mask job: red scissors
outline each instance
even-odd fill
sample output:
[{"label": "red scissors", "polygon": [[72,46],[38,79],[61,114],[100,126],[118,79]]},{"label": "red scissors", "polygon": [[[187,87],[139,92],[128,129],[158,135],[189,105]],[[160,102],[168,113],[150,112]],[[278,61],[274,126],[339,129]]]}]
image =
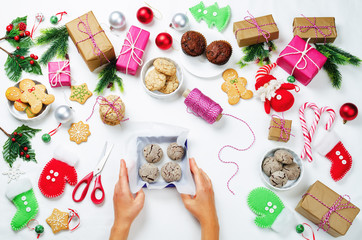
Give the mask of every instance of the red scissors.
[{"label": "red scissors", "polygon": [[[101,159],[96,167],[96,169],[84,177],[75,187],[72,194],[72,197],[75,202],[79,202],[83,200],[87,194],[90,184],[93,178],[95,177],[95,182],[93,190],[91,194],[91,199],[94,204],[99,204],[103,202],[105,196],[103,187],[101,181],[101,174],[100,174],[109,156],[113,147],[113,143],[108,149],[108,144],[106,141],[101,157]],[[78,189],[84,182],[86,185],[79,199],[76,199],[75,196]],[[97,190],[101,191],[102,195],[101,199],[96,197],[96,192]]]}]

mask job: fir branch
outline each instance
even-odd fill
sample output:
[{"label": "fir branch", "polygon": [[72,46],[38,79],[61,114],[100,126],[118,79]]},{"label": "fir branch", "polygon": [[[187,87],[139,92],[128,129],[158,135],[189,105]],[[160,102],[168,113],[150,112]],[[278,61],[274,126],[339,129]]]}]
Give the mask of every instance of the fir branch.
[{"label": "fir branch", "polygon": [[338,65],[329,59],[327,59],[327,60],[323,67],[326,71],[329,77],[333,87],[340,89],[342,80],[342,76],[338,68]]},{"label": "fir branch", "polygon": [[341,55],[347,58],[348,59],[347,62],[355,66],[359,66],[362,60],[357,57],[331,44],[326,44],[326,46],[332,53],[332,51]]},{"label": "fir branch", "polygon": [[19,36],[19,35],[21,32],[18,27],[18,24],[22,22],[26,24],[27,22],[27,16],[23,17],[19,17],[13,20],[11,23],[13,25],[13,29],[9,32],[6,33],[5,37],[2,38],[7,40],[12,46],[16,47],[18,46],[22,48],[28,48],[32,46],[33,44],[33,42],[29,36],[25,36],[20,39],[19,41],[15,41],[14,38],[15,36]]},{"label": "fir branch", "polygon": [[15,26],[17,26],[19,23],[24,22],[26,25],[27,21],[27,16],[23,16],[25,17],[19,17],[13,20],[11,23],[12,24]]},{"label": "fir branch", "polygon": [[99,81],[96,87],[95,91],[97,94],[101,94],[105,88],[111,84],[112,86],[111,90],[114,90],[114,83],[117,83],[122,93],[123,91],[123,86],[122,79],[115,73],[117,73],[116,66],[117,59],[115,59],[110,62],[110,63],[106,65],[102,71],[100,72],[98,77],[99,79]]},{"label": "fir branch", "polygon": [[69,35],[66,27],[64,26],[57,28],[57,27],[46,29],[41,30],[42,35],[37,38],[36,43],[38,45],[43,45],[50,44],[50,46],[42,56],[41,55],[40,63],[45,65],[46,64],[50,61],[56,56],[61,59],[65,59],[68,51],[68,47]]},{"label": "fir branch", "polygon": [[14,47],[20,46],[18,47],[23,48],[28,48],[32,46],[33,46],[34,43],[33,42],[30,37],[26,36],[28,37],[23,37],[18,41],[16,41],[12,38],[6,38],[6,42],[7,41]]},{"label": "fir branch", "polygon": [[275,50],[276,49],[275,45],[271,40],[267,43],[265,42],[252,45],[242,48],[243,53],[245,54],[238,63],[239,64],[241,68],[245,66],[249,63],[251,62],[255,62],[259,65],[262,66],[270,63],[270,59],[271,51]]}]

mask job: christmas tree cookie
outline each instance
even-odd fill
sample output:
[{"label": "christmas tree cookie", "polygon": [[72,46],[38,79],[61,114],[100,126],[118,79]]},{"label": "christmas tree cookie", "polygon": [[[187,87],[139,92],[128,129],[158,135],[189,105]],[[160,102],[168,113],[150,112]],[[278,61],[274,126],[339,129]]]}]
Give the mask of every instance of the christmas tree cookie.
[{"label": "christmas tree cookie", "polygon": [[205,8],[205,4],[201,1],[200,3],[194,6],[189,9],[191,13],[194,17],[197,22],[199,22],[203,20],[207,23],[209,28],[213,26],[215,26],[218,30],[220,32],[226,27],[229,21],[231,14],[231,10],[229,5],[225,6],[227,7],[219,8],[219,7],[217,3]]}]

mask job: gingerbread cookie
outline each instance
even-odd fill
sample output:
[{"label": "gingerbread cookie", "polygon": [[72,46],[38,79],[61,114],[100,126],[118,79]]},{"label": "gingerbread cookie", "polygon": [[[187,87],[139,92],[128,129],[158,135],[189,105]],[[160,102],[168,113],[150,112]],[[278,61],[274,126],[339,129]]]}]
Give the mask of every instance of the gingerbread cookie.
[{"label": "gingerbread cookie", "polygon": [[163,87],[165,86],[166,80],[166,75],[163,74],[159,72],[155,69],[149,71],[145,78],[145,84],[148,90],[149,89],[151,91],[155,91],[159,90]]},{"label": "gingerbread cookie", "polygon": [[51,228],[54,234],[62,230],[65,230],[69,229],[69,222],[68,224],[69,215],[67,212],[63,212],[55,208],[54,209],[50,217],[47,218],[46,221]]},{"label": "gingerbread cookie", "polygon": [[90,91],[89,90],[86,83],[83,83],[83,84],[75,86],[71,86],[71,94],[69,99],[72,101],[76,101],[80,103],[80,104],[84,104],[87,100],[89,98],[92,96],[92,92]]},{"label": "gingerbread cookie", "polygon": [[28,79],[24,79],[19,83],[19,87],[22,92],[20,99],[23,103],[29,103],[31,110],[34,114],[36,114],[40,112],[43,106],[43,104],[48,105],[55,101],[54,100],[54,95],[49,94],[45,93],[46,89],[44,85],[40,84],[35,84],[32,80]]},{"label": "gingerbread cookie", "polygon": [[157,71],[166,75],[171,76],[176,74],[176,69],[175,65],[171,62],[167,60],[162,58],[157,58],[153,63],[153,65]]},{"label": "gingerbread cookie", "polygon": [[91,133],[89,130],[89,125],[87,124],[85,124],[81,121],[77,123],[73,123],[68,131],[68,132],[70,136],[70,140],[75,142],[78,144],[83,143],[81,142],[86,142]]},{"label": "gingerbread cookie", "polygon": [[238,78],[238,73],[233,69],[228,69],[223,72],[222,76],[225,81],[222,85],[222,89],[228,96],[228,100],[229,104],[233,105],[238,103],[241,97],[243,99],[248,99],[252,98],[253,94],[253,92],[249,90],[246,89],[247,80],[245,78],[239,77]]},{"label": "gingerbread cookie", "polygon": [[173,92],[178,88],[179,84],[178,78],[177,78],[176,74],[172,76],[167,76],[165,86],[164,86],[159,90],[160,92],[165,94],[169,94]]},{"label": "gingerbread cookie", "polygon": [[28,118],[32,118],[36,116],[31,110],[29,105],[25,103],[23,103],[20,99],[20,97],[22,93],[20,89],[16,87],[9,87],[6,92],[5,94],[8,100],[14,102],[14,108],[18,111],[25,111],[25,114],[26,112]]}]

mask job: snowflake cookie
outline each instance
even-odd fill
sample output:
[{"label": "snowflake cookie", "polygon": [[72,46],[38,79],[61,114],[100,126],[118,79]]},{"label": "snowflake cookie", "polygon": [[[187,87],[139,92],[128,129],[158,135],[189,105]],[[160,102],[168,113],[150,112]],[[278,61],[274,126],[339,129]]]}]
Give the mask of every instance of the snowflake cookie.
[{"label": "snowflake cookie", "polygon": [[75,86],[71,86],[71,94],[69,99],[72,101],[76,101],[80,103],[80,104],[84,104],[87,100],[89,98],[92,96],[92,93],[88,88],[86,83],[83,83],[83,84]]},{"label": "snowflake cookie", "polygon": [[55,208],[54,209],[50,217],[47,218],[46,221],[49,225],[54,233],[56,233],[62,230],[66,230],[70,228],[69,227],[68,221],[69,215],[67,212],[63,212]]},{"label": "snowflake cookie", "polygon": [[73,123],[68,131],[68,132],[70,136],[70,140],[75,142],[78,144],[80,144],[82,142],[86,142],[91,133],[89,130],[89,125],[84,123],[81,121],[77,122],[79,123]]}]

